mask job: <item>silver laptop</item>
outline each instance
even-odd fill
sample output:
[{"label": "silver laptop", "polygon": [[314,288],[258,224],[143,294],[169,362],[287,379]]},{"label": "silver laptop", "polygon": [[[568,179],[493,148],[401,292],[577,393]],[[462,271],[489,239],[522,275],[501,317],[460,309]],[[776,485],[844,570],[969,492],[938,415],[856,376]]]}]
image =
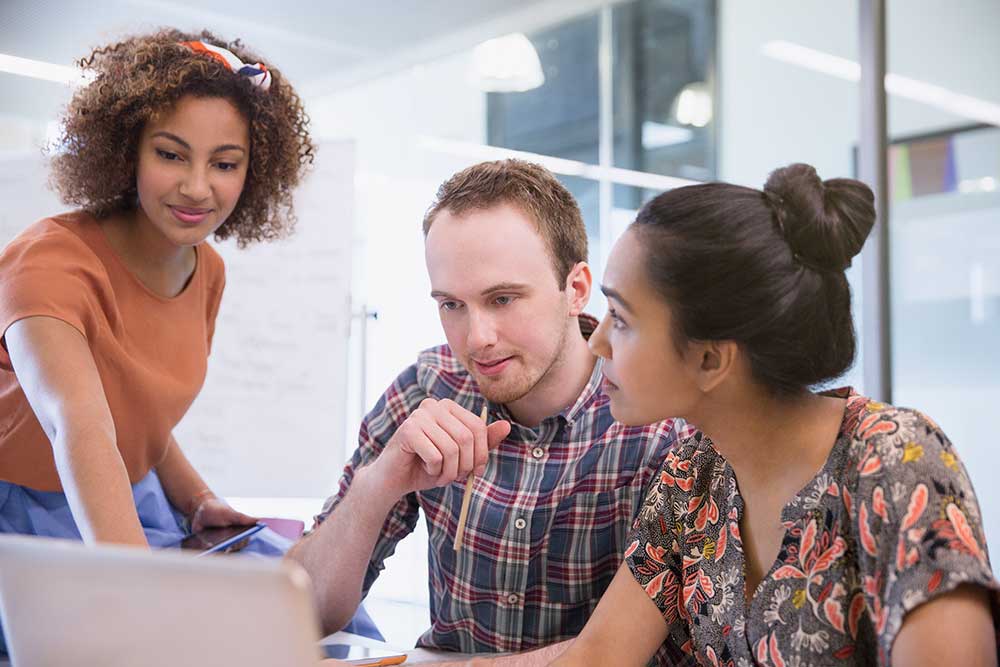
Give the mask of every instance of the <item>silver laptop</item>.
[{"label": "silver laptop", "polygon": [[274,560],[218,556],[201,558],[178,552],[154,552],[122,547],[86,547],[78,542],[0,535],[0,610],[10,658],[15,667],[34,667],[51,665],[176,667],[191,665],[238,665],[242,667],[315,666],[321,657],[319,627],[305,572],[292,564]]}]

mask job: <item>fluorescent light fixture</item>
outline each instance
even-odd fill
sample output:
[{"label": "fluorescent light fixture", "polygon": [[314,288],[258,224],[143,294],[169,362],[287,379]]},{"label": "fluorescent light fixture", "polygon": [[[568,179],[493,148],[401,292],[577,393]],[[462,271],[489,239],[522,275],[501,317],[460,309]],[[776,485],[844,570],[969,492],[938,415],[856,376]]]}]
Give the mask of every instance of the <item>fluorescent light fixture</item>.
[{"label": "fluorescent light fixture", "polygon": [[684,86],[672,105],[671,116],[676,119],[679,124],[692,126],[700,128],[704,127],[712,120],[712,99],[711,92],[707,84],[703,82],[694,82]]},{"label": "fluorescent light fixture", "polygon": [[858,63],[850,60],[789,42],[777,40],[765,43],[762,47],[762,52],[767,56],[777,60],[853,82],[860,81],[861,69]]},{"label": "fluorescent light fixture", "polygon": [[545,80],[538,55],[533,45],[523,33],[515,33],[485,41],[474,47],[470,72],[471,82],[484,92],[524,92],[541,86]]},{"label": "fluorescent light fixture", "polygon": [[699,183],[699,181],[660,175],[614,167],[604,167],[583,162],[528,152],[508,149],[470,142],[465,142],[424,135],[418,136],[416,140],[418,147],[432,151],[480,160],[493,160],[511,158],[526,160],[543,166],[555,173],[595,180],[605,180],[617,184],[663,191]]},{"label": "fluorescent light fixture", "polygon": [[93,72],[86,72],[76,67],[61,65],[4,54],[0,54],[0,71],[28,77],[40,79],[73,86],[82,86],[93,80],[94,76]]},{"label": "fluorescent light fixture", "polygon": [[980,192],[993,192],[997,190],[998,183],[995,177],[987,176],[982,178],[966,179],[959,182],[958,187],[959,191],[964,194]]},{"label": "fluorescent light fixture", "polygon": [[986,318],[986,314],[985,299],[986,297],[984,265],[980,262],[975,262],[970,266],[969,281],[970,320],[973,324],[980,325],[984,323]]},{"label": "fluorescent light fixture", "polygon": [[689,129],[652,121],[644,121],[641,126],[641,143],[644,149],[649,150],[672,145],[682,144],[691,141],[694,133]]},{"label": "fluorescent light fixture", "polygon": [[[980,122],[1000,126],[1000,105],[992,102],[953,91],[946,88],[915,79],[888,72],[885,77],[885,90],[891,95],[923,103],[953,114]],[[765,43],[761,48],[764,55],[783,62],[826,74],[852,82],[860,82],[861,68],[857,62],[793,43],[779,40]]]}]

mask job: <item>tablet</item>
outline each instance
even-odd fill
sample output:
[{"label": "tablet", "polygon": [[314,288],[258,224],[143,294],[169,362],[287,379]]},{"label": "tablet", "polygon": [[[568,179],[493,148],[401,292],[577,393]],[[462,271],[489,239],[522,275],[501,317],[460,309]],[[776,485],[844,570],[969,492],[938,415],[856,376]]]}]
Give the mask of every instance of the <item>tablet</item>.
[{"label": "tablet", "polygon": [[237,551],[245,547],[251,536],[264,528],[264,524],[258,523],[253,525],[231,526],[206,528],[186,536],[177,545],[183,550],[193,550],[202,552],[198,555],[210,553],[220,553]]}]

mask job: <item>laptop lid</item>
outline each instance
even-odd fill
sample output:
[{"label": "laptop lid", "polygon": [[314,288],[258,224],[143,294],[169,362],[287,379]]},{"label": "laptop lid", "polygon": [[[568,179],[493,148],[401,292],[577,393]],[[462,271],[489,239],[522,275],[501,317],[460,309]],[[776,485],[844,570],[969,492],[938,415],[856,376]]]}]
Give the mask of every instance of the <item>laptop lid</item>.
[{"label": "laptop lid", "polygon": [[183,665],[240,665],[244,667],[272,667],[276,665],[314,665],[322,656],[317,644],[320,632],[307,577],[300,567],[278,560],[213,556],[202,558],[171,551],[152,552],[126,547],[88,546],[72,541],[0,535],[0,611],[12,663],[20,667],[47,665],[177,667]]}]

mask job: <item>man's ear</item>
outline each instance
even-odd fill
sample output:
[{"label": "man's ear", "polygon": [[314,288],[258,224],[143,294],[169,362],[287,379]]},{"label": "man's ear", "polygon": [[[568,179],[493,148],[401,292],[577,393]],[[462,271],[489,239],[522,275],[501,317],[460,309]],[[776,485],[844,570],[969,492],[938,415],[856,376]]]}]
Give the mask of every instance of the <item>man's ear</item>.
[{"label": "man's ear", "polygon": [[580,315],[584,310],[590,298],[592,287],[592,276],[588,263],[580,261],[571,269],[566,278],[564,289],[570,299],[570,306],[569,315],[574,317]]},{"label": "man's ear", "polygon": [[693,375],[698,386],[702,393],[708,393],[720,385],[733,371],[739,360],[740,348],[735,341],[706,341],[692,342],[689,351],[691,364],[693,365]]}]

